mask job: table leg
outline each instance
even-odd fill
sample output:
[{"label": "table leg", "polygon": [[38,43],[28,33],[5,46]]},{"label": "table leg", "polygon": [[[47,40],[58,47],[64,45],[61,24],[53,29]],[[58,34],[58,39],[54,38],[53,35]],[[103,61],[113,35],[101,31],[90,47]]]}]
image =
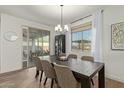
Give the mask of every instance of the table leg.
[{"label": "table leg", "polygon": [[99,87],[100,88],[105,88],[105,78],[104,65],[101,70],[100,70],[98,74],[98,78],[99,84],[98,83]]},{"label": "table leg", "polygon": [[81,88],[91,88],[91,80],[88,78],[83,78],[81,81]]},{"label": "table leg", "polygon": [[38,74],[39,76],[39,71],[37,69],[36,72],[35,78],[37,78]]}]

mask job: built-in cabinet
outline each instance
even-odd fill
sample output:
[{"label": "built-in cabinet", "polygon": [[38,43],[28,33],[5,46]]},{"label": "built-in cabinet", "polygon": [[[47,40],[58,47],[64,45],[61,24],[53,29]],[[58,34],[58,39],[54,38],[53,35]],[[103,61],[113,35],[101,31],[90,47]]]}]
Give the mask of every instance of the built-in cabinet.
[{"label": "built-in cabinet", "polygon": [[62,53],[65,53],[66,52],[65,41],[65,35],[56,35],[55,38],[55,55],[57,55],[57,56]]}]

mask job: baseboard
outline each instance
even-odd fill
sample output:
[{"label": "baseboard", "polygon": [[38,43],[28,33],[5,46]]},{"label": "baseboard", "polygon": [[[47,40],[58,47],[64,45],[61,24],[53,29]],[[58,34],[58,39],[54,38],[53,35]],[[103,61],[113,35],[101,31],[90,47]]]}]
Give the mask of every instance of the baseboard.
[{"label": "baseboard", "polygon": [[1,73],[0,72],[0,77],[3,76],[13,74],[13,73],[23,71],[25,69],[21,69],[13,71],[12,71]]},{"label": "baseboard", "polygon": [[116,81],[124,83],[124,78],[122,78],[112,75],[106,73],[106,78],[109,78]]},{"label": "baseboard", "polygon": [[0,76],[11,74],[13,73],[22,71],[26,69],[33,68],[35,67],[28,67],[26,68],[22,68],[17,70],[6,72],[4,72],[0,73]]}]

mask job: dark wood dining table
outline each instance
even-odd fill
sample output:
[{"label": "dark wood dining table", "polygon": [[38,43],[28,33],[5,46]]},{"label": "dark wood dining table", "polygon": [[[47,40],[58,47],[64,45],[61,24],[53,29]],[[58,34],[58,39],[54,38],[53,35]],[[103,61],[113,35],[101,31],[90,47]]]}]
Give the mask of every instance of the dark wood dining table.
[{"label": "dark wood dining table", "polygon": [[56,59],[56,56],[42,56],[44,57],[40,57],[40,59],[47,60],[52,63],[55,63],[61,65],[65,65],[69,67],[72,71],[74,75],[78,82],[79,81],[81,83],[81,87],[84,88],[91,88],[91,80],[98,72],[98,87],[101,88],[105,88],[105,75],[104,68],[105,70],[104,63],[97,62],[93,62],[83,61],[76,59],[78,60],[74,59],[64,61],[60,61]]}]

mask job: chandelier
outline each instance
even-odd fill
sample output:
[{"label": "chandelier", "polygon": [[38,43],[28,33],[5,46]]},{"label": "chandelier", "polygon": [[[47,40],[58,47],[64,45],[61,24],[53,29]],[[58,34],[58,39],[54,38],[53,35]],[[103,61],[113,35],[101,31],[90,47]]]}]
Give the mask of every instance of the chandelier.
[{"label": "chandelier", "polygon": [[56,27],[55,25],[55,31],[58,32],[64,32],[69,31],[68,26],[69,25],[63,25],[63,6],[65,5],[60,5],[61,9],[61,14],[60,25],[59,23]]}]

